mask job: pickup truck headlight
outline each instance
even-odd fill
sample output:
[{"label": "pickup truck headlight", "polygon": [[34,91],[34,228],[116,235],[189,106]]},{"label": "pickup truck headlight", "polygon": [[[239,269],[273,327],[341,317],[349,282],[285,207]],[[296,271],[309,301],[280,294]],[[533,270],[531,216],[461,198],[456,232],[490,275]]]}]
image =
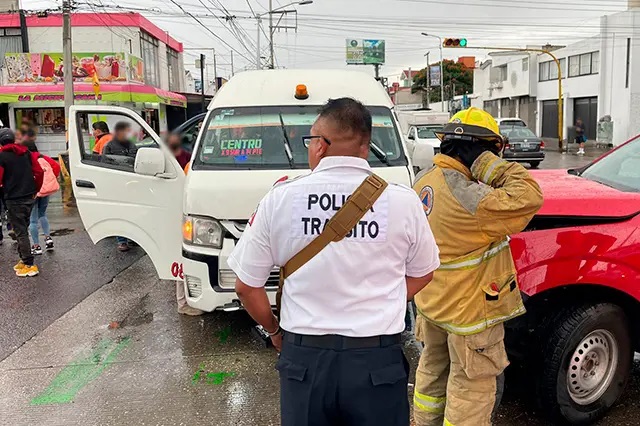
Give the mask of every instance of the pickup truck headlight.
[{"label": "pickup truck headlight", "polygon": [[217,220],[210,218],[195,216],[185,216],[183,219],[183,240],[187,243],[200,246],[218,248],[222,248],[223,234],[223,229],[221,225]]}]

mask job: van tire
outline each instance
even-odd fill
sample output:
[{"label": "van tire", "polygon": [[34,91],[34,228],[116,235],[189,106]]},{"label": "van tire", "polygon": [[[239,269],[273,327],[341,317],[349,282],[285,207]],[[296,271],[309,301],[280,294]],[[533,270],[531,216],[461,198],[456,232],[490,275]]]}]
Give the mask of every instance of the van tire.
[{"label": "van tire", "polygon": [[530,165],[532,169],[536,169],[540,166],[541,162],[539,161],[532,161],[534,162],[530,162]]},{"label": "van tire", "polygon": [[[626,315],[623,309],[616,305],[607,303],[567,308],[550,324],[549,333],[542,343],[541,362],[537,393],[542,410],[553,420],[575,425],[590,424],[602,417],[616,402],[623,393],[629,377],[633,356],[631,337]],[[576,381],[568,379],[576,377]],[[575,375],[581,374],[582,378]]]}]

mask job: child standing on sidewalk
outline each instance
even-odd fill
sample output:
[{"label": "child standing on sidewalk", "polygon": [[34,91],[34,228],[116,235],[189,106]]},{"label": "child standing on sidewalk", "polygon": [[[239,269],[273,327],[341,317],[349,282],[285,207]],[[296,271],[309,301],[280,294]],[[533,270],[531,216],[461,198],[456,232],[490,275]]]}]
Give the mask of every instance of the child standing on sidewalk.
[{"label": "child standing on sidewalk", "polygon": [[18,251],[21,259],[14,267],[17,276],[24,277],[32,277],[39,274],[38,268],[34,263],[34,258],[31,252],[28,230],[28,226],[35,197],[42,185],[43,179],[43,171],[38,162],[38,154],[30,153],[26,147],[16,144],[15,135],[10,129],[0,129],[0,181],[3,186],[8,217],[18,240]]}]

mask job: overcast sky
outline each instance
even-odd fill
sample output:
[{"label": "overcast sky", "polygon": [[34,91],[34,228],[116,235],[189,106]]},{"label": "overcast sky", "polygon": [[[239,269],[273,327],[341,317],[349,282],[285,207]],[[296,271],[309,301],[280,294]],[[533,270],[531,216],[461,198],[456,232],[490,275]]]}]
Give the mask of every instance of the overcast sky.
[{"label": "overcast sky", "polygon": [[[327,0],[314,0],[313,4],[287,7],[286,10],[297,9],[297,31],[280,31],[275,36],[276,66],[291,68],[345,68],[345,38],[386,39],[386,65],[381,68],[381,74],[396,82],[402,69],[423,67],[426,60],[423,55],[429,50],[431,63],[439,60],[438,40],[424,37],[419,33],[426,32],[445,37],[467,37],[471,46],[498,46],[515,47],[529,44],[542,45],[547,44],[564,45],[599,33],[599,16],[626,10],[627,0]],[[236,70],[255,66],[257,29],[256,20],[251,15],[265,13],[269,0],[78,0],[80,10],[106,10],[99,7],[87,5],[118,5],[123,8],[148,9],[140,12],[184,44],[186,65],[189,69],[200,52],[193,48],[216,49],[219,74],[226,77],[230,74],[230,47],[235,49],[234,58]],[[60,6],[60,1],[22,0],[24,9],[38,9]],[[486,56],[486,51],[444,49],[444,57],[452,59],[464,55]],[[196,15],[208,30],[180,10],[172,1],[177,1],[186,11]],[[233,27],[223,19],[207,17],[213,13],[222,17],[226,14],[234,15]],[[262,56],[268,56],[266,34],[261,33]],[[289,14],[284,22],[289,26],[296,26],[295,14]],[[273,0],[274,9],[291,2],[285,0]],[[362,66],[361,69],[373,72],[371,66]],[[265,32],[268,24],[266,15],[263,21]],[[215,37],[212,32],[225,41],[229,47]],[[202,50],[206,55],[211,56],[211,50]]]}]

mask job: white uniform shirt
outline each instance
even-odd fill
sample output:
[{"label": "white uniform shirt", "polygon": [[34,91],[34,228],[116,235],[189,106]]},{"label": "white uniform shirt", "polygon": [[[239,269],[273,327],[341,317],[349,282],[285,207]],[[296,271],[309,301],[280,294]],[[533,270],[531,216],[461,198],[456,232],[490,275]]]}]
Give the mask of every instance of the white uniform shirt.
[{"label": "white uniform shirt", "polygon": [[[281,327],[290,332],[312,335],[336,334],[353,337],[363,337],[394,334],[403,332],[407,300],[406,276],[423,277],[439,267],[439,253],[420,200],[414,191],[407,187],[390,184],[373,206],[349,235],[340,242],[332,242],[285,281],[282,302]],[[325,224],[372,171],[366,160],[353,157],[329,157],[323,159],[315,170],[309,175],[276,185],[263,200],[228,260],[229,265],[243,283],[253,287],[263,287],[275,265],[281,266],[319,235]]]}]

